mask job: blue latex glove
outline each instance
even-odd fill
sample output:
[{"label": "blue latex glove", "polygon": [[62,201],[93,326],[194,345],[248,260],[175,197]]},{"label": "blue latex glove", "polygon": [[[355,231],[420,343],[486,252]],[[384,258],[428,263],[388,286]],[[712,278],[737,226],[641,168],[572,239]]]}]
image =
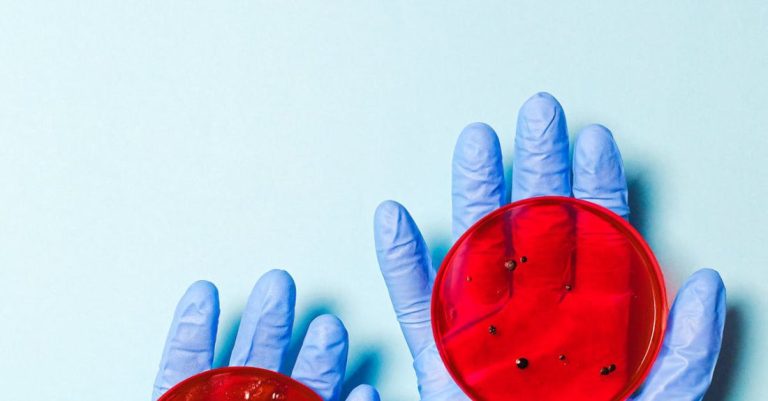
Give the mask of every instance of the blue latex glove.
[{"label": "blue latex glove", "polygon": [[[289,274],[280,270],[272,270],[261,277],[254,287],[243,313],[230,361],[231,366],[252,366],[280,372],[290,341],[293,327],[296,292],[293,280]],[[156,400],[171,387],[190,376],[211,369],[219,315],[219,303],[217,288],[210,282],[200,281],[191,285],[179,302],[168,335],[154,387],[152,399]],[[326,401],[339,400],[347,361],[348,343],[347,331],[339,319],[331,315],[323,315],[314,319],[311,323],[293,368],[292,377],[308,386]],[[349,394],[348,401],[379,401],[379,396],[375,389],[366,385],[360,385]]]},{"label": "blue latex glove", "polygon": [[[519,112],[514,154],[514,164],[511,197],[513,201],[530,197],[548,195],[573,196],[599,204],[626,218],[629,214],[627,187],[621,156],[610,131],[599,125],[588,126],[580,132],[575,142],[572,164],[569,157],[569,143],[564,113],[559,103],[550,94],[538,93],[528,100]],[[430,321],[430,298],[435,274],[425,242],[415,223],[404,207],[394,201],[386,201],[376,209],[374,225],[377,256],[399,322],[412,356],[422,400],[465,400],[465,396],[447,373],[435,346]],[[708,388],[720,350],[725,316],[725,289],[719,275],[714,270],[704,269],[693,274],[679,291],[669,316],[668,327],[662,350],[644,386],[630,399],[635,400],[701,400]],[[466,127],[458,139],[453,158],[452,184],[453,218],[452,231],[454,240],[479,219],[506,203],[504,177],[500,145],[496,133],[488,125],[476,123]]]}]

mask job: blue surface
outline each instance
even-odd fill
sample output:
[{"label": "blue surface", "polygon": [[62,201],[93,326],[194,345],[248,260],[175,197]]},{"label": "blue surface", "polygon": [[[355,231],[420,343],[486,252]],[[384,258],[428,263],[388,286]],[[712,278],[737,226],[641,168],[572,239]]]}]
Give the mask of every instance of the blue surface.
[{"label": "blue surface", "polygon": [[[612,130],[626,163],[633,218],[660,257],[673,295],[684,277],[702,266],[718,268],[728,288],[729,312],[723,353],[709,400],[755,400],[764,398],[768,348],[768,272],[766,268],[768,119],[768,6],[759,1],[714,4],[651,2],[637,7],[594,1],[531,4],[422,2],[417,7],[404,2],[341,2],[337,4],[233,2],[223,5],[182,2],[17,2],[0,2],[0,317],[8,329],[0,331],[1,371],[8,388],[4,399],[22,399],[28,390],[48,400],[94,399],[127,400],[148,399],[175,303],[190,283],[201,278],[216,282],[221,294],[223,345],[234,343],[237,319],[257,278],[271,268],[285,268],[294,276],[298,292],[296,330],[305,330],[311,317],[328,311],[341,315],[350,333],[350,384],[374,381],[385,400],[411,400],[417,395],[410,360],[376,264],[371,225],[373,210],[382,199],[395,198],[407,205],[438,255],[450,246],[450,162],[457,135],[469,121],[487,121],[499,134],[506,163],[512,155],[516,109],[532,94],[543,89],[556,95],[565,108],[571,132],[598,121]],[[51,376],[43,385],[32,369]]]}]

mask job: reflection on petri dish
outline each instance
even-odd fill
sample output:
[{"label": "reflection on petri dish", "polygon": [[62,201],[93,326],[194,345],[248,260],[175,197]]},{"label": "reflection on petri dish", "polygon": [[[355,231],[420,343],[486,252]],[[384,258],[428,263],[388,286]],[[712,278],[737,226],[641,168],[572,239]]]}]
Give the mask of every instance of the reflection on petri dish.
[{"label": "reflection on petri dish", "polygon": [[474,400],[624,400],[638,388],[648,373],[661,347],[667,312],[666,294],[661,271],[650,249],[639,234],[623,219],[606,209],[588,202],[566,197],[541,197],[519,201],[498,209],[475,224],[455,243],[444,260],[436,278],[432,301],[433,330],[439,352],[450,374],[466,394]]},{"label": "reflection on petri dish", "polygon": [[321,397],[302,384],[286,376],[272,371],[250,367],[227,367],[204,372],[183,381],[172,388],[157,401],[322,401]]}]

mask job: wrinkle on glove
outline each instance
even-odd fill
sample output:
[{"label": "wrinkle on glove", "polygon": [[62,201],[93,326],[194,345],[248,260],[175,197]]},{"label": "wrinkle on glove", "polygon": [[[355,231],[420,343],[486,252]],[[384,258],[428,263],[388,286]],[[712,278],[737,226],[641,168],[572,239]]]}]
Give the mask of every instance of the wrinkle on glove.
[{"label": "wrinkle on glove", "polygon": [[631,399],[638,401],[664,401],[668,400],[683,401],[697,401],[702,399],[709,387],[720,350],[726,313],[726,291],[719,274],[712,269],[702,269],[693,274],[679,291],[670,313],[668,326],[662,349],[656,362],[640,393]]},{"label": "wrinkle on glove", "polygon": [[309,387],[326,401],[335,401],[339,399],[346,368],[348,349],[348,334],[342,322],[336,317],[332,315],[320,315],[311,322],[299,353],[293,370],[292,377]]},{"label": "wrinkle on glove", "polygon": [[154,386],[152,399],[156,400],[169,389],[186,378],[211,368],[214,354],[214,350],[219,314],[219,304],[218,291],[212,283],[205,281],[198,281],[191,285],[178,303],[167,338]]}]

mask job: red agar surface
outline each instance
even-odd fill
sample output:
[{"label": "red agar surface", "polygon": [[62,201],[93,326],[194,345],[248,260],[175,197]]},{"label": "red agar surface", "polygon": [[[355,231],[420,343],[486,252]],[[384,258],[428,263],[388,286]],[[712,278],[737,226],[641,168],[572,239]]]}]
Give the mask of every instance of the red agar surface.
[{"label": "red agar surface", "polygon": [[250,367],[227,367],[204,372],[183,381],[172,388],[157,401],[322,401],[321,397],[302,384],[282,374],[267,370]]},{"label": "red agar surface", "polygon": [[666,322],[667,306],[663,276],[649,247],[627,221],[607,209],[586,201],[562,197],[540,197],[519,201],[498,209],[475,224],[458,240],[444,259],[433,288],[432,309],[433,330],[439,352],[450,374],[466,394],[474,400],[586,400],[595,401],[624,400],[638,388],[649,372],[661,346]]}]

